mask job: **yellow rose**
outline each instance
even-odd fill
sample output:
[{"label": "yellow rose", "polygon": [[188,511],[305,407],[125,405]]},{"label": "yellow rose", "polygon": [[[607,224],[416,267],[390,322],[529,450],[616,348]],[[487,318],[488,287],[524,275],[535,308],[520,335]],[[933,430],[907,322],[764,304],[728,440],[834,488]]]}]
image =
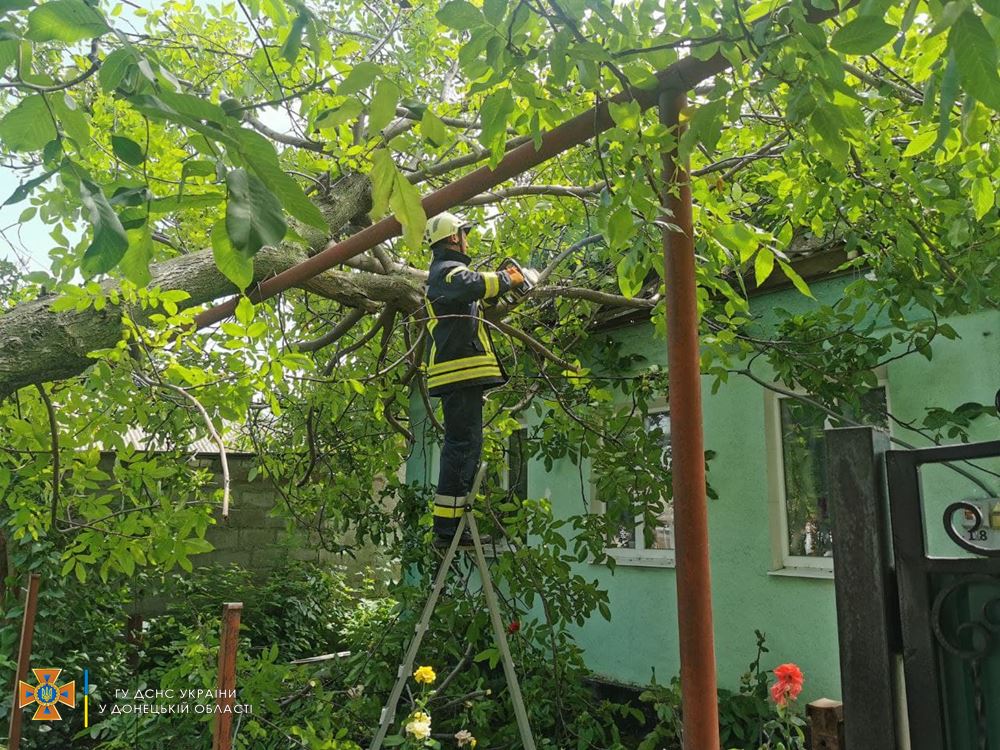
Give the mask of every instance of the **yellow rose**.
[{"label": "yellow rose", "polygon": [[419,711],[412,714],[409,721],[405,726],[405,731],[418,740],[424,740],[430,737],[431,731],[431,719],[429,715]]},{"label": "yellow rose", "polygon": [[414,673],[414,678],[418,683],[431,684],[436,680],[436,674],[431,666],[420,666]]}]

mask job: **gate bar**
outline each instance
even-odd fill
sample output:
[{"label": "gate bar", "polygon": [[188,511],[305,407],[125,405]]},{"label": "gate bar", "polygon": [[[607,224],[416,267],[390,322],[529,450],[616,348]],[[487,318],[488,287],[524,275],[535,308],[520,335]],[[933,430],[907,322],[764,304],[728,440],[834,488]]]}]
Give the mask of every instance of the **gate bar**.
[{"label": "gate bar", "polygon": [[31,655],[37,607],[37,601],[40,582],[40,573],[30,573],[28,581],[28,585],[25,591],[25,604],[19,648],[16,674],[14,680],[12,706],[9,721],[9,727],[8,746],[9,750],[19,750],[21,737],[21,731],[23,720],[23,709],[19,708],[18,687],[19,681],[26,679]]},{"label": "gate bar", "polygon": [[218,691],[216,707],[219,712],[214,716],[212,742],[212,750],[231,750],[232,746],[231,728],[233,715],[231,712],[235,699],[237,654],[241,614],[243,603],[227,603],[223,605],[218,662]]},{"label": "gate bar", "polygon": [[718,750],[720,746],[716,666],[714,647],[701,389],[699,326],[690,180],[686,160],[680,159],[679,144],[684,127],[679,120],[688,103],[685,91],[664,91],[659,96],[660,122],[674,134],[673,147],[663,154],[662,201],[671,225],[663,227],[664,275],[666,288],[669,395],[671,426],[672,476],[676,534],[676,583],[684,750]]}]

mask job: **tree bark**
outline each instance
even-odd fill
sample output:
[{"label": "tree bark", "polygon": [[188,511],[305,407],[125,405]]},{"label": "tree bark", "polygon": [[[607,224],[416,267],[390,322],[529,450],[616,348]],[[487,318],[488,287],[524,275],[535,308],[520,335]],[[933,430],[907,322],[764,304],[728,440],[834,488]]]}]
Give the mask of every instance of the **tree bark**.
[{"label": "tree bark", "polygon": [[[52,311],[52,304],[59,296],[52,295],[17,306],[0,317],[0,399],[22,387],[80,375],[94,361],[86,355],[91,351],[114,346],[121,337],[123,307],[110,305],[99,311],[92,306],[84,310]],[[330,270],[310,280],[303,288],[352,308],[375,311],[388,302],[410,311],[420,305],[422,292],[418,280],[407,274],[380,275],[366,272]],[[167,290],[182,289],[191,296],[179,306],[186,307],[200,305],[239,291],[216,268],[211,251],[207,250],[175,258],[154,266],[151,286]],[[305,252],[288,246],[262,249],[255,258],[254,281],[260,281],[305,260]],[[153,311],[133,308],[127,311],[136,322],[143,323]],[[117,282],[109,282],[102,285],[107,292],[117,287]]]}]

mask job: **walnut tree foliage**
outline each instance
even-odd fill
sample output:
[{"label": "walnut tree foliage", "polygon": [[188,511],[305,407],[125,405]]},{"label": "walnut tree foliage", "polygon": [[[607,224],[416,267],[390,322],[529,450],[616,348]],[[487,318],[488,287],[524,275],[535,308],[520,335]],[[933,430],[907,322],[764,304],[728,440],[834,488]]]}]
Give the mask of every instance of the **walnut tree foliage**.
[{"label": "walnut tree foliage", "polygon": [[[396,474],[419,437],[436,432],[435,420],[411,421],[427,401],[420,374],[426,339],[420,288],[428,258],[419,241],[424,218],[420,197],[619,92],[651,86],[654,73],[683,58],[724,55],[731,68],[697,84],[678,147],[691,164],[705,369],[721,383],[732,377],[776,378],[838,412],[874,385],[871,369],[898,356],[931,356],[934,338],[956,334],[940,319],[995,305],[998,295],[997,209],[1000,5],[996,0],[862,0],[836,12],[831,2],[508,0],[426,2],[257,0],[213,5],[169,1],[148,12],[125,2],[0,2],[0,150],[22,185],[5,200],[48,228],[48,271],[4,274],[0,350],[3,516],[10,545],[46,535],[59,541],[63,575],[130,575],[137,566],[188,567],[219,504],[218,476],[186,460],[190,440],[220,429],[231,447],[257,453],[260,475],[274,479],[290,521],[322,531],[322,543],[337,550],[344,532],[421,557],[414,529],[427,529],[426,486],[402,484]],[[497,315],[494,334],[513,378],[492,400],[488,455],[495,461],[523,409],[535,410],[530,449],[548,465],[559,458],[603,460],[602,473],[633,488],[637,512],[653,513],[664,481],[652,459],[636,469],[634,418],[665,384],[663,374],[625,356],[590,331],[609,314],[632,310],[663,330],[660,182],[662,155],[676,137],[635,103],[612,103],[613,129],[458,208],[481,225],[472,252],[488,268],[510,255],[550,273],[528,300]],[[554,524],[545,500],[507,500],[502,521],[516,540],[528,532],[542,541],[500,564],[512,596],[529,604],[542,594],[549,618],[571,622],[608,606],[605,595],[570,573],[569,561],[603,555],[604,521],[586,511]],[[195,313],[391,213],[403,224],[404,236],[271,301],[254,305],[244,296],[233,319],[204,332],[189,326]],[[840,301],[782,315],[771,333],[749,312],[748,291],[775,276],[812,295],[793,265],[803,247],[843,254],[845,267],[860,270]],[[987,406],[936,404],[919,430],[928,439],[957,438]],[[132,426],[164,453],[137,452],[125,431]],[[373,485],[399,502],[373,502]],[[830,11],[831,19],[814,24],[811,10]]]}]

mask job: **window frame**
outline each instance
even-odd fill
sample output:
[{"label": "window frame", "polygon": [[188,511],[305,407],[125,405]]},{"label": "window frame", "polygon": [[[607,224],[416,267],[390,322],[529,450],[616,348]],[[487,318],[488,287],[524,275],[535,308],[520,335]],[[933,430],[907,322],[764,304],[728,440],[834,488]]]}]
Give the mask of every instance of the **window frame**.
[{"label": "window frame", "polygon": [[[642,567],[674,568],[676,564],[676,535],[674,539],[675,547],[668,549],[645,549],[644,524],[643,516],[637,516],[635,531],[636,548],[605,547],[603,551],[619,565]],[[591,464],[589,480],[591,501],[590,506],[592,514],[606,514],[606,504],[598,498],[597,485],[593,473],[593,468]],[[650,401],[647,412],[643,416],[643,420],[652,415],[670,412],[668,400],[662,396]],[[641,543],[643,548],[637,547]]]},{"label": "window frame", "polygon": [[[834,556],[816,557],[790,554],[788,547],[788,524],[784,458],[781,418],[781,402],[790,397],[764,387],[765,421],[771,548],[771,563],[768,571],[771,575],[819,578],[832,578],[834,571]],[[877,380],[876,388],[884,389],[887,414],[891,412],[889,385],[885,367],[874,370]],[[789,389],[774,383],[775,387],[780,387],[798,395],[809,396],[802,389]],[[823,425],[827,426],[831,420],[828,416]],[[891,433],[891,419],[889,424]]]}]

